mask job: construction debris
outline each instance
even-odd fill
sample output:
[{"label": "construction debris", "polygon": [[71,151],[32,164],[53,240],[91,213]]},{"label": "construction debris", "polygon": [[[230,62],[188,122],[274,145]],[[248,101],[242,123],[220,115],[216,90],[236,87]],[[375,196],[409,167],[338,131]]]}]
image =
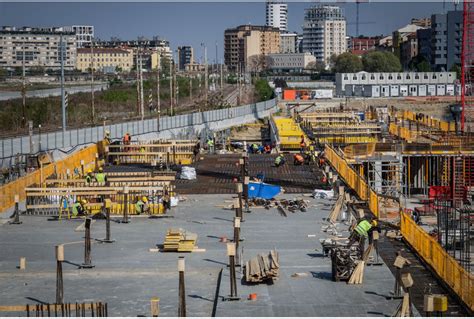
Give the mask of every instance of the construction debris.
[{"label": "construction debris", "polygon": [[163,246],[163,251],[168,252],[191,252],[194,250],[197,240],[197,234],[188,232],[180,228],[178,229],[168,229]]},{"label": "construction debris", "polygon": [[284,210],[287,210],[293,213],[297,211],[306,212],[308,207],[309,201],[301,199],[295,199],[291,200],[285,199],[277,200],[273,199],[271,200],[259,198],[254,198],[249,201],[249,206],[254,207],[262,207],[262,206],[266,209],[268,209],[281,206]]},{"label": "construction debris", "polygon": [[353,272],[357,265],[356,262],[360,257],[360,251],[355,247],[337,246],[337,242],[335,242],[330,250],[331,254],[332,268],[332,277],[333,281],[343,281],[348,280]]},{"label": "construction debris", "polygon": [[279,255],[275,250],[271,250],[268,255],[263,255],[259,254],[245,263],[245,279],[247,283],[260,283],[264,282],[277,280],[279,276]]}]

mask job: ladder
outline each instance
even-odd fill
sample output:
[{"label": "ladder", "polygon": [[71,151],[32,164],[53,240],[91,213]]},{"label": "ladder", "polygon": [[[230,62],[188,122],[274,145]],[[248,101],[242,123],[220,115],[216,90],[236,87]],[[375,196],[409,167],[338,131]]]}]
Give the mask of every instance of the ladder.
[{"label": "ladder", "polygon": [[454,207],[461,207],[464,201],[466,188],[465,187],[465,178],[464,174],[465,170],[463,157],[453,157],[453,181],[452,187],[453,191],[452,196],[453,194],[453,201]]}]

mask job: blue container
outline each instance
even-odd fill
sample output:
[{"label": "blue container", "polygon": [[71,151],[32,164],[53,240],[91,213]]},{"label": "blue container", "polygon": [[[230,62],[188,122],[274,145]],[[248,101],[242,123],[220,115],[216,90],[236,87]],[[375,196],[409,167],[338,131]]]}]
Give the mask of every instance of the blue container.
[{"label": "blue container", "polygon": [[278,195],[281,191],[281,187],[280,186],[263,183],[253,182],[249,182],[248,193],[249,198],[256,198],[271,199]]}]

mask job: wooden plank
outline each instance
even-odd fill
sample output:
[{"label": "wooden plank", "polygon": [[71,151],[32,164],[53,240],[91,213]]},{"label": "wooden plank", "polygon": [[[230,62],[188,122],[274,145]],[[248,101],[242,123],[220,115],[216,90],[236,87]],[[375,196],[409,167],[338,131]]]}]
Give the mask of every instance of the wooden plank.
[{"label": "wooden plank", "polygon": [[[105,191],[116,191],[120,192],[123,191],[123,187],[116,187],[104,186],[102,187],[72,187],[38,188],[25,188],[25,192],[34,192],[43,193],[47,194],[51,192],[58,192],[62,191],[66,192],[85,191],[98,191],[96,192]],[[162,190],[162,186],[150,187],[139,187],[131,186],[127,188],[130,191],[142,191]]]}]

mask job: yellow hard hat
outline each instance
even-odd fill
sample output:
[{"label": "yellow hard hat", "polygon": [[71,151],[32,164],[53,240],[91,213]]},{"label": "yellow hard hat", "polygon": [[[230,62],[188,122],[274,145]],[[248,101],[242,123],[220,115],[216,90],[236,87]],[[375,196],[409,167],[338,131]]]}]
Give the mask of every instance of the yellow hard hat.
[{"label": "yellow hard hat", "polygon": [[86,172],[88,173],[92,173],[92,170],[90,169]]},{"label": "yellow hard hat", "polygon": [[142,198],[143,203],[144,202],[148,202],[148,200],[144,195]]},{"label": "yellow hard hat", "polygon": [[87,204],[87,200],[86,199],[82,199],[81,202],[83,204]]},{"label": "yellow hard hat", "polygon": [[377,220],[373,219],[375,220],[372,220],[372,224],[373,226],[377,226],[378,224]]},{"label": "yellow hard hat", "polygon": [[103,172],[103,168],[101,166],[99,169],[99,172]]}]

